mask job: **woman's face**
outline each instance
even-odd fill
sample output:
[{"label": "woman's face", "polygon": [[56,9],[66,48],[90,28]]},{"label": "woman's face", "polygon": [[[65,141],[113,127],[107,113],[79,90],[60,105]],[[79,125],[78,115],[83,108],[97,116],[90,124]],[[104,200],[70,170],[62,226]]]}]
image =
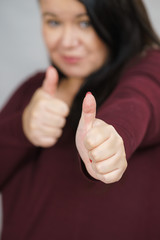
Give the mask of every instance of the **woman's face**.
[{"label": "woman's face", "polygon": [[67,77],[75,77],[82,78],[86,77],[92,73],[100,68],[108,58],[108,50],[106,46],[101,39],[100,39],[90,23],[90,20],[88,16],[85,8],[83,4],[76,0],[41,0],[40,3],[42,13],[43,21],[43,32],[44,40],[46,44],[50,57],[53,62]]}]

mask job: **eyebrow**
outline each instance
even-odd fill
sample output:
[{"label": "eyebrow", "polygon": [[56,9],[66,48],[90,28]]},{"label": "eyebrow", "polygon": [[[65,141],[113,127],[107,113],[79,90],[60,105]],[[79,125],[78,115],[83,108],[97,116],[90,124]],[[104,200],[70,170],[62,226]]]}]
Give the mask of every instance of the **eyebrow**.
[{"label": "eyebrow", "polygon": [[[54,13],[50,12],[45,12],[41,15],[43,15],[43,17],[48,16],[56,17],[58,16]],[[88,16],[88,14],[86,13],[81,13],[77,15],[76,14],[76,18],[80,18],[84,16]]]}]

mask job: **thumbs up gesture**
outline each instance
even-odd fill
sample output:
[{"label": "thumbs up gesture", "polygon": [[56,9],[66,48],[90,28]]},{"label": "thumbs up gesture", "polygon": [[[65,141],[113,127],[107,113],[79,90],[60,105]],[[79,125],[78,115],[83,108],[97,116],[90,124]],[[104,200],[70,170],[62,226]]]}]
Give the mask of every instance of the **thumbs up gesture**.
[{"label": "thumbs up gesture", "polygon": [[82,109],[82,113],[77,130],[76,137],[76,145],[79,153],[84,163],[89,174],[94,178],[103,182],[107,184],[119,181],[125,171],[127,167],[127,163],[126,159],[124,146],[123,141],[119,134],[116,131],[113,126],[109,125],[100,119],[96,119],[96,103],[95,99],[91,93],[88,93],[84,99]]},{"label": "thumbs up gesture", "polygon": [[46,76],[41,87],[34,94],[30,102],[23,112],[22,120],[22,124],[24,133],[28,139],[32,144],[36,146],[47,147],[53,146],[61,135],[62,134],[62,130],[65,124],[67,115],[69,114],[69,108],[67,104],[56,97],[57,86],[58,82],[58,76],[57,71],[53,67],[49,67],[46,73]]}]

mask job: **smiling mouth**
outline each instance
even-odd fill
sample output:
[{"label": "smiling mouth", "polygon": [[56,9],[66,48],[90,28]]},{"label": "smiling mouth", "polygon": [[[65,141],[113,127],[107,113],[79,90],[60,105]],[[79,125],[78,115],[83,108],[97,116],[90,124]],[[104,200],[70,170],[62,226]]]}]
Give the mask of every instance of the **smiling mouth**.
[{"label": "smiling mouth", "polygon": [[81,61],[82,58],[78,57],[66,56],[64,56],[62,57],[65,62],[71,64],[75,64]]}]

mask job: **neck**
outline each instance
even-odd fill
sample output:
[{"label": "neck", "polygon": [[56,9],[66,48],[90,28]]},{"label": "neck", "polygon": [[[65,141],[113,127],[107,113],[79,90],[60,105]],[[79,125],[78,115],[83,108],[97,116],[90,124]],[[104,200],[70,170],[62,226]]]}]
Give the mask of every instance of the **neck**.
[{"label": "neck", "polygon": [[58,88],[58,90],[56,96],[58,98],[67,103],[69,107],[72,105],[73,100],[75,96],[79,90],[84,81],[84,79],[76,78],[70,78],[62,80]]}]

